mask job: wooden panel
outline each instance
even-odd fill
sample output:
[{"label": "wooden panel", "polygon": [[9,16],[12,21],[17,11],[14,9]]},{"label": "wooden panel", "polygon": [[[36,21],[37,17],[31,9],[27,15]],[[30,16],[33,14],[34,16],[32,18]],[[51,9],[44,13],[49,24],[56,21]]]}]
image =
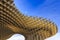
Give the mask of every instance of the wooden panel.
[{"label": "wooden panel", "polygon": [[[55,24],[52,22],[41,17],[40,18],[34,17],[32,17],[26,16],[18,11],[18,9],[16,9],[15,4],[14,5],[13,0],[1,0],[0,3],[0,40],[6,40],[8,38],[12,35],[16,33],[18,33],[24,35],[26,38],[26,40],[44,40],[44,39],[49,37],[52,36],[57,33],[57,28],[56,24]],[[10,36],[9,37],[9,35],[10,35]]]}]

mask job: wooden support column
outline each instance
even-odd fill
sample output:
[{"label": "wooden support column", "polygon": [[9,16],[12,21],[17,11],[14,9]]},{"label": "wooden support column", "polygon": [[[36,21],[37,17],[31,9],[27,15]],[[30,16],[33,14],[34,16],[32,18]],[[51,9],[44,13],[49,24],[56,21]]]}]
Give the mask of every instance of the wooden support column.
[{"label": "wooden support column", "polygon": [[38,35],[32,35],[34,34],[30,35],[27,35],[26,39],[24,40],[44,40],[42,36]]}]

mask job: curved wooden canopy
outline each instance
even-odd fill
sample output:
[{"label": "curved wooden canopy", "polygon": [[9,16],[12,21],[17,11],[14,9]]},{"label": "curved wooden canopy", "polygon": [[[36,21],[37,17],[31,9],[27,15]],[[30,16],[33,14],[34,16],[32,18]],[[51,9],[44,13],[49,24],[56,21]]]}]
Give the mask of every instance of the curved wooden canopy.
[{"label": "curved wooden canopy", "polygon": [[30,35],[36,35],[34,36],[38,35],[43,37],[43,39],[45,39],[49,37],[54,35],[55,33],[56,35],[57,30],[57,26],[53,23],[50,21],[40,17],[40,18],[33,17],[29,17],[22,14],[17,10],[14,3],[13,4],[13,0],[0,0],[0,39],[3,40],[7,39],[8,38],[12,35],[16,33],[22,34],[28,38],[27,36]]}]

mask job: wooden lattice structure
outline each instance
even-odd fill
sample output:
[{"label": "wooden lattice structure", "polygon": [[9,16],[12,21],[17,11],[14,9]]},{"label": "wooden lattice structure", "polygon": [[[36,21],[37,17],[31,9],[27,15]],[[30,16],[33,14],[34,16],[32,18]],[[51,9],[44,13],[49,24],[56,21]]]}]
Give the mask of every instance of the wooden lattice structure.
[{"label": "wooden lattice structure", "polygon": [[14,2],[13,4],[13,0],[0,0],[0,40],[5,40],[10,37],[14,34],[17,34],[15,33],[21,34],[25,36],[26,40],[43,40],[51,36],[52,36],[57,33],[57,26],[52,22],[48,20],[41,18],[42,17],[39,18],[26,16],[20,13],[16,8]]}]

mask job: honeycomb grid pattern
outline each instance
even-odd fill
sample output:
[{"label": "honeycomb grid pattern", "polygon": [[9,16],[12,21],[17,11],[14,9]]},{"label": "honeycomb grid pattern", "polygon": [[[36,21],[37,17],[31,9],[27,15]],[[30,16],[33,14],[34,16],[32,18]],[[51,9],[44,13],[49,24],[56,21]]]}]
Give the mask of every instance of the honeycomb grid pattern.
[{"label": "honeycomb grid pattern", "polygon": [[0,3],[0,40],[5,40],[10,37],[12,37],[10,36],[16,33],[17,33],[21,34],[25,36],[26,40],[43,40],[47,38],[52,36],[57,33],[57,28],[56,24],[55,24],[52,22],[41,17],[40,18],[34,17],[29,17],[24,15],[17,10],[19,9],[16,9],[15,4],[14,5],[13,0],[1,0]]}]

